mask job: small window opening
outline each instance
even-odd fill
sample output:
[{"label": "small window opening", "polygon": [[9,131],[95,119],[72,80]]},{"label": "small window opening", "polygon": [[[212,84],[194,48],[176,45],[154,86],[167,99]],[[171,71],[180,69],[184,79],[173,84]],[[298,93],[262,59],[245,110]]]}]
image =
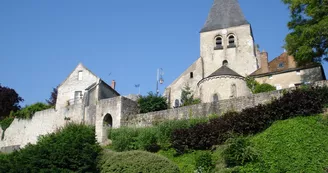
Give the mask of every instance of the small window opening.
[{"label": "small window opening", "polygon": [[178,108],[180,105],[179,100],[177,99],[175,100],[175,104],[174,108]]},{"label": "small window opening", "polygon": [[222,63],[223,66],[228,66],[228,61],[226,60],[225,59]]},{"label": "small window opening", "polygon": [[237,91],[236,84],[232,84],[231,87],[231,97],[233,98],[237,97]]},{"label": "small window opening", "polygon": [[231,34],[228,38],[229,42],[229,47],[228,45],[229,48],[236,47],[235,44],[235,37],[232,35]]},{"label": "small window opening", "polygon": [[83,71],[79,71],[78,74],[78,80],[83,80]]},{"label": "small window opening", "polygon": [[190,72],[190,78],[192,79],[194,77],[193,72]]},{"label": "small window opening", "polygon": [[222,38],[221,37],[217,37],[216,40],[216,45],[215,49],[223,49],[222,40]]},{"label": "small window opening", "polygon": [[283,68],[284,67],[284,63],[282,61],[280,64],[279,62],[278,68]]},{"label": "small window opening", "polygon": [[214,94],[213,97],[213,102],[218,102],[219,101],[218,94]]}]

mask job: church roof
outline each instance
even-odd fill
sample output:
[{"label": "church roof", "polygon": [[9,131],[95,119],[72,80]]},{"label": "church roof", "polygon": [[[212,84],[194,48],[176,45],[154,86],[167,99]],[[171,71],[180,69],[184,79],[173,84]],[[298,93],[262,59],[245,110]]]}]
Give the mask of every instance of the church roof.
[{"label": "church roof", "polygon": [[218,76],[228,76],[226,75],[230,76],[243,77],[228,67],[224,65],[221,67],[213,73],[206,78]]},{"label": "church roof", "polygon": [[226,28],[243,25],[245,24],[249,24],[245,18],[239,5],[238,0],[214,0],[214,2],[211,9],[206,22],[203,28],[200,32],[205,32],[220,29]]}]

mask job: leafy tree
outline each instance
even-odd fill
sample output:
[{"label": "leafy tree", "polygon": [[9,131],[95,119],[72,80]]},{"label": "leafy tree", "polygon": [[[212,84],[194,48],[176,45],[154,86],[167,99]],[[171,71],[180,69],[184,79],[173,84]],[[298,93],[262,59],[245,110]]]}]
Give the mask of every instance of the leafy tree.
[{"label": "leafy tree", "polygon": [[19,103],[23,101],[24,101],[16,92],[15,90],[7,87],[1,86],[1,83],[0,85],[0,120],[8,116],[9,116],[10,112],[12,111],[16,111],[20,109]]},{"label": "leafy tree", "polygon": [[293,55],[298,65],[304,65],[313,62],[321,62],[323,58],[323,60],[328,61],[328,0],[282,0],[289,8],[291,16],[291,20],[288,24],[289,29],[293,32],[287,35],[285,48],[287,49],[289,54]]},{"label": "leafy tree", "polygon": [[56,105],[56,103],[58,92],[58,87],[55,88],[54,87],[52,93],[51,91],[51,95],[48,101],[48,99],[45,101],[49,104],[47,105],[54,106]]},{"label": "leafy tree", "polygon": [[141,97],[137,100],[140,109],[140,113],[145,113],[157,111],[166,110],[168,107],[168,105],[165,97],[161,96],[157,94],[152,93],[154,92],[149,92],[147,96],[139,96]]},{"label": "leafy tree", "polygon": [[200,103],[200,99],[194,99],[194,95],[192,90],[191,89],[187,83],[183,89],[182,88],[181,96],[181,100],[182,106],[187,106],[196,104]]}]

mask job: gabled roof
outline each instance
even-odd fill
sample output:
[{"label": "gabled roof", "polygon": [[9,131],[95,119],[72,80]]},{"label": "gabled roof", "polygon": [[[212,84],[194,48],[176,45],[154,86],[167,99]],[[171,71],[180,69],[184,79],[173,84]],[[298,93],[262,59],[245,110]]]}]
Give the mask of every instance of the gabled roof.
[{"label": "gabled roof", "polygon": [[227,28],[237,26],[248,24],[249,24],[245,18],[239,5],[238,0],[214,0],[214,2],[211,9],[206,22],[203,28],[200,32],[204,32]]},{"label": "gabled roof", "polygon": [[240,75],[228,67],[224,65],[221,67],[213,73],[206,78],[217,76],[229,76],[244,77]]},{"label": "gabled roof", "polygon": [[75,70],[79,67],[81,67],[89,72],[97,78],[98,78],[94,73],[87,68],[81,63],[79,63],[66,78],[58,87],[59,87],[64,84]]}]

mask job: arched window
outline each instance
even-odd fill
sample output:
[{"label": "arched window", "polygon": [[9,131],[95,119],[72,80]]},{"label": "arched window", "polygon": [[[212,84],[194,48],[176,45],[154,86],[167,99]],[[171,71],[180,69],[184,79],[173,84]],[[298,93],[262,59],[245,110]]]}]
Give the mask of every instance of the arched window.
[{"label": "arched window", "polygon": [[222,63],[223,66],[227,66],[228,65],[228,61],[226,60],[225,59]]},{"label": "arched window", "polygon": [[229,48],[236,47],[235,43],[235,39],[234,35],[230,35],[228,38],[228,46]]},{"label": "arched window", "polygon": [[216,44],[215,49],[223,49],[223,43],[222,45],[223,41],[222,43],[222,37],[218,36],[220,37],[217,37],[215,41],[216,41]]},{"label": "arched window", "polygon": [[219,100],[218,94],[214,94],[213,97],[213,102],[218,102]]},{"label": "arched window", "polygon": [[237,91],[236,84],[232,84],[231,87],[231,97],[233,98],[237,97]]},{"label": "arched window", "polygon": [[179,100],[177,98],[175,101],[175,104],[174,108],[176,108],[180,106]]}]

